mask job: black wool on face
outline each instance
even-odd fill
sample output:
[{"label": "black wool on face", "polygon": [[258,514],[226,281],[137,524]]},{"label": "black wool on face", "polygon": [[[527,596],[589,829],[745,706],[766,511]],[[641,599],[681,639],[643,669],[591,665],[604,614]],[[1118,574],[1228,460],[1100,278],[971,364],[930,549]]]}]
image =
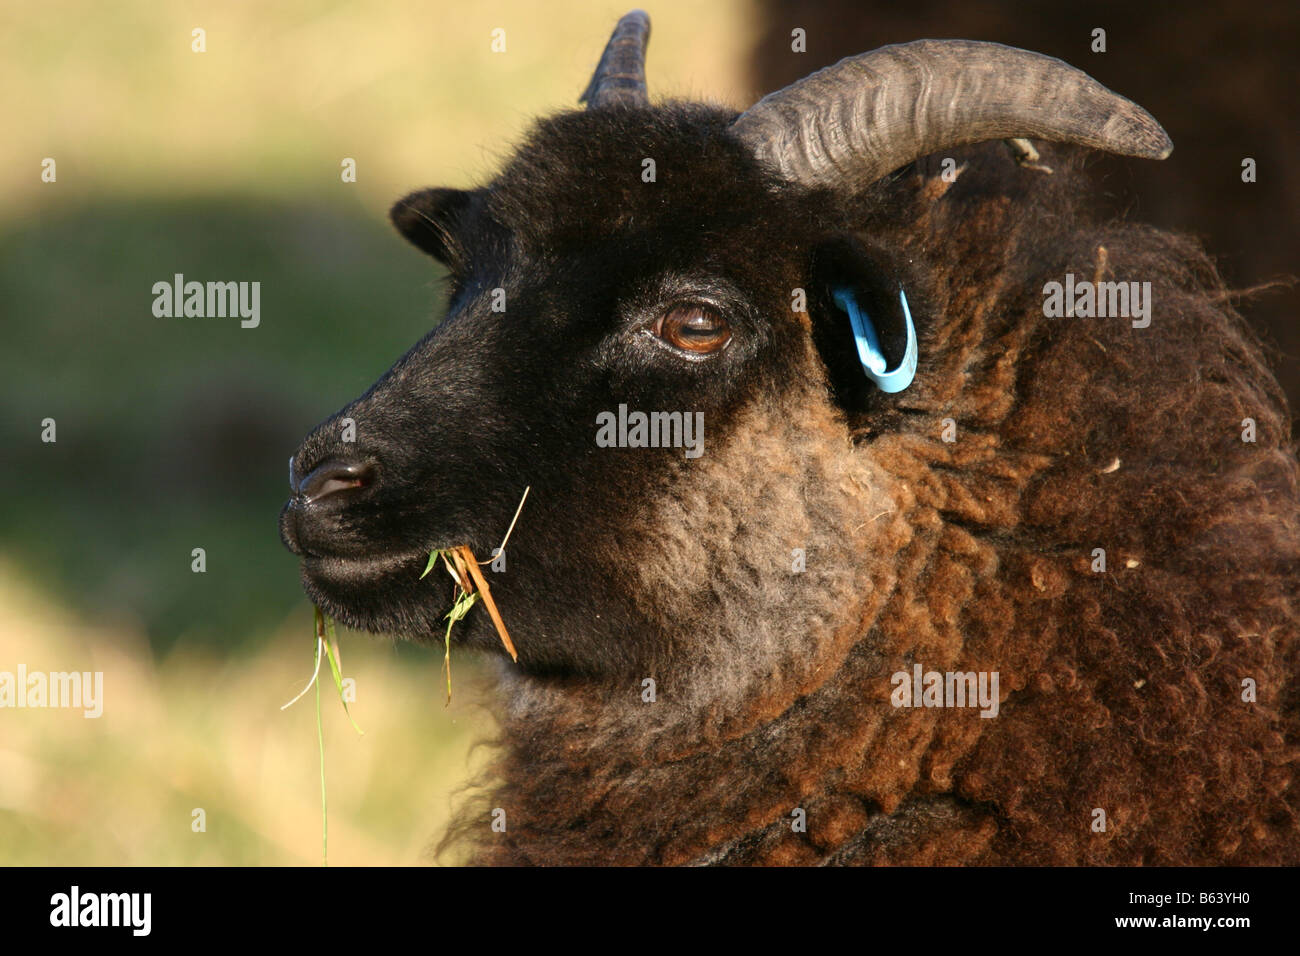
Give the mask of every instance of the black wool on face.
[{"label": "black wool on face", "polygon": [[[296,458],[301,472],[338,457],[373,462],[376,480],[333,512],[300,519],[306,589],[321,606],[349,624],[428,640],[440,637],[451,596],[417,579],[429,550],[467,543],[484,558],[498,544],[526,485],[534,490],[509,545],[510,574],[501,576],[493,594],[518,639],[521,666],[547,673],[635,674],[673,654],[674,636],[645,607],[628,528],[657,514],[657,497],[705,463],[677,448],[604,448],[597,443],[598,415],[626,411],[674,413],[700,422],[705,457],[727,444],[746,408],[787,388],[791,376],[818,376],[815,365],[801,367],[810,321],[806,302],[825,303],[825,289],[808,289],[813,250],[841,233],[827,200],[777,182],[725,133],[733,113],[692,105],[561,115],[540,123],[498,178],[477,191],[424,190],[396,203],[392,216],[401,233],[451,271],[448,317],[365,394],[315,429]],[[725,320],[731,339],[721,353],[694,360],[675,353],[647,330],[674,305],[703,303]],[[490,650],[499,644],[486,614],[474,614],[458,633],[469,644]],[[345,417],[357,422],[357,444],[338,441]]]}]

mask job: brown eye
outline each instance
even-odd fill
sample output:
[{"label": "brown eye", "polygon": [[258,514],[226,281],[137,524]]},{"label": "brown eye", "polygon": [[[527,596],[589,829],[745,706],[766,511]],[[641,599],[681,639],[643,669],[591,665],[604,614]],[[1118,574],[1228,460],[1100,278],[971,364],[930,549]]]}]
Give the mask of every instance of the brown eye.
[{"label": "brown eye", "polygon": [[719,351],[729,342],[731,335],[728,323],[714,311],[699,305],[688,305],[674,308],[659,318],[652,328],[655,335],[676,348],[696,354],[709,354]]}]

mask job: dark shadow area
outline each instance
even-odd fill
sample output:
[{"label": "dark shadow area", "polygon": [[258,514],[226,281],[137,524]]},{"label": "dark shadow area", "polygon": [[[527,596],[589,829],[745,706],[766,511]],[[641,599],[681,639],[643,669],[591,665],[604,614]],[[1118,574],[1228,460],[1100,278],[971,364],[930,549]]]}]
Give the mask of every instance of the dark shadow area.
[{"label": "dark shadow area", "polygon": [[[160,651],[185,640],[238,648],[264,634],[301,600],[296,561],[279,543],[276,520],[287,491],[287,460],[313,425],[362,392],[431,326],[441,305],[440,284],[431,262],[400,240],[376,210],[353,211],[215,198],[191,201],[107,203],[60,210],[58,217],[9,224],[0,238],[0,294],[6,316],[0,366],[4,468],[0,470],[0,547],[47,588],[84,615],[139,621]],[[155,318],[152,287],[177,273],[191,281],[260,281],[260,326],[241,329],[239,318]],[[57,442],[41,442],[42,419],[56,420]],[[206,573],[191,571],[193,548],[206,551]]]},{"label": "dark shadow area", "polygon": [[[1100,214],[1123,214],[1165,228],[1197,235],[1216,260],[1230,288],[1248,288],[1300,272],[1300,179],[1292,174],[1293,158],[1300,153],[1300,87],[1295,83],[1293,62],[1300,39],[1300,4],[1287,0],[1235,3],[1218,0],[1136,4],[1122,0],[1063,0],[1041,4],[923,0],[902,4],[872,0],[759,0],[760,38],[751,60],[755,87],[766,94],[842,58],[889,44],[925,38],[960,38],[998,42],[1058,57],[1150,110],[1176,143],[1172,158],[1158,163],[1099,156],[1093,168]],[[1300,288],[1294,285],[1262,294],[1237,306],[1279,351],[1273,363],[1295,414],[1300,408]],[[1242,182],[1242,160],[1247,157],[1257,160],[1257,182]],[[807,53],[791,51],[791,30],[806,30]],[[1106,53],[1092,53],[1092,31],[1106,30]]]}]

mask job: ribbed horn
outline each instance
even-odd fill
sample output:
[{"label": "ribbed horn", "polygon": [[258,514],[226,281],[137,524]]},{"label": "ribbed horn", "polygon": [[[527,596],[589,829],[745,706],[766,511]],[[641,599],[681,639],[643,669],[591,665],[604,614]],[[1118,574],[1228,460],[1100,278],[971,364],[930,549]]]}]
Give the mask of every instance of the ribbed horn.
[{"label": "ribbed horn", "polygon": [[838,62],[764,98],[735,120],[732,128],[736,135],[787,179],[811,186],[865,186],[913,160],[952,146],[1010,138],[1032,138],[1079,144],[1123,155],[1155,159],[1167,158],[1173,143],[1153,117],[1137,105],[1105,88],[1086,74],[1054,58],[995,43],[955,40],[922,40],[883,48]]},{"label": "ribbed horn", "polygon": [[650,34],[650,22],[648,14],[641,10],[633,10],[621,18],[615,28],[587,88],[578,101],[586,103],[588,110],[614,105],[644,106],[649,104],[644,68],[645,54]]}]

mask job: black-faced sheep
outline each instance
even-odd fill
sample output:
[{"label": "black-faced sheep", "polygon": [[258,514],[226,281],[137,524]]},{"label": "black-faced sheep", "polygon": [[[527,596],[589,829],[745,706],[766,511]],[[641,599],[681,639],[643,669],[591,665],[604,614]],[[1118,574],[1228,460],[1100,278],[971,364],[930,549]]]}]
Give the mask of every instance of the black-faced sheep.
[{"label": "black-faced sheep", "polygon": [[[365,394],[318,427],[296,453],[281,528],[313,601],[352,626],[440,641],[451,595],[419,577],[431,549],[467,544],[483,557],[498,544],[526,486],[533,488],[492,590],[520,653],[511,664],[482,608],[473,610],[453,640],[500,657],[501,745],[490,779],[449,836],[481,863],[1264,863],[1300,860],[1297,673],[1298,471],[1284,398],[1210,263],[1195,243],[1139,225],[1092,222],[1076,168],[1085,150],[1046,147],[1029,169],[1025,137],[1161,159],[1170,142],[1147,113],[1059,61],[993,44],[926,40],[844,60],[740,113],[692,103],[648,104],[641,65],[649,21],[638,11],[622,19],[578,110],[540,121],[498,177],[481,189],[419,191],[393,207],[396,228],[451,271],[448,316]],[[598,433],[654,410],[704,425],[682,448]],[[1088,317],[1082,288],[1098,294],[1135,293],[1124,316]],[[875,383],[915,357],[915,381]],[[342,442],[341,418],[355,420],[356,443]]]}]

